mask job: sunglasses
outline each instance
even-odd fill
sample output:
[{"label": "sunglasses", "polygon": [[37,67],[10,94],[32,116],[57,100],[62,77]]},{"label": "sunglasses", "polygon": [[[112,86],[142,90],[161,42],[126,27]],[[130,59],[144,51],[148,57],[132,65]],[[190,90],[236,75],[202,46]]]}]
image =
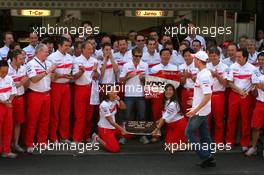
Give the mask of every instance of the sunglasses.
[{"label": "sunglasses", "polygon": [[143,57],[141,56],[143,55],[134,55],[134,57],[139,58]]},{"label": "sunglasses", "polygon": [[139,42],[144,42],[146,40],[136,40]]}]

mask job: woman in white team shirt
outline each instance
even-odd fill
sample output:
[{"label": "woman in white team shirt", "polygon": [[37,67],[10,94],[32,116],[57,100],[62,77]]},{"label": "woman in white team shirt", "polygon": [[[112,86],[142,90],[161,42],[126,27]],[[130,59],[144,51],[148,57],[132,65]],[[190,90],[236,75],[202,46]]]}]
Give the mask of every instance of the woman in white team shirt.
[{"label": "woman in white team shirt", "polygon": [[98,124],[98,128],[99,136],[94,133],[92,137],[93,137],[93,142],[99,142],[105,149],[106,150],[110,152],[115,153],[120,151],[120,147],[118,142],[115,136],[121,132],[122,136],[128,134],[125,129],[118,125],[115,121],[115,115],[117,111],[117,107],[121,109],[125,109],[126,107],[123,101],[118,96],[114,86],[108,86],[106,87],[106,91],[104,93],[104,97],[102,102],[99,107],[100,114],[100,118]]},{"label": "woman in white team shirt", "polygon": [[[185,135],[185,130],[187,125],[187,121],[181,112],[181,108],[178,100],[176,88],[171,84],[166,84],[165,89],[162,106],[163,107],[162,116],[157,122],[157,127],[152,133],[152,135],[158,135],[160,130],[162,126],[166,123],[166,134],[165,143],[167,144],[171,144],[170,146],[172,146],[172,144],[176,144],[186,143],[187,141]],[[181,145],[178,145],[178,148],[180,148]]]}]

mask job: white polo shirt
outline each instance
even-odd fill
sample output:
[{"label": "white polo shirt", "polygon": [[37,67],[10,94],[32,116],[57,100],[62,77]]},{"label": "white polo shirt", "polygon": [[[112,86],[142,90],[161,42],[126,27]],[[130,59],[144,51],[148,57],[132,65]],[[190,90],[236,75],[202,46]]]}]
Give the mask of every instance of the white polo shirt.
[{"label": "white polo shirt", "polygon": [[[51,63],[52,66],[57,65],[57,67],[55,71],[55,73],[62,74],[71,74],[73,67],[73,60],[72,56],[66,53],[65,55],[63,54],[58,50],[57,51],[48,56],[47,60]],[[56,83],[67,83],[71,80],[64,78],[59,78],[54,81]]]},{"label": "white polo shirt", "polygon": [[198,40],[201,42],[201,46],[203,46],[201,48],[205,50],[206,48],[206,44],[205,40],[202,36],[198,35],[196,35],[194,39],[193,39],[189,36],[188,36],[184,39],[187,40],[190,42],[190,47],[192,47],[192,44],[193,40]]},{"label": "white polo shirt", "polygon": [[110,116],[115,123],[115,115],[117,111],[117,106],[118,108],[119,102],[117,101],[105,101],[105,100],[100,104],[99,108],[100,118],[98,123],[98,127],[102,128],[111,129],[115,129],[115,127],[111,125],[107,119],[105,118]]},{"label": "white polo shirt", "polygon": [[140,62],[138,66],[136,68],[135,66],[133,62],[134,61],[131,61],[125,64],[124,64],[123,68],[121,72],[120,77],[121,78],[125,77],[126,75],[131,73],[136,72],[137,74],[136,76],[126,81],[125,88],[125,97],[143,97],[144,95],[144,87],[141,83],[139,77],[139,75],[148,75],[148,65],[145,63],[141,61]]},{"label": "white polo shirt", "polygon": [[152,67],[149,73],[152,74],[154,74],[162,70],[177,71],[178,70],[177,66],[173,65],[169,63],[166,65],[164,65],[161,63],[157,65],[153,67]]},{"label": "white polo shirt", "polygon": [[28,58],[28,60],[34,59],[33,58],[35,55],[35,47],[34,47],[30,44],[26,47],[22,49],[25,51]]},{"label": "white polo shirt", "polygon": [[149,52],[144,52],[141,59],[142,61],[148,64],[149,70],[150,72],[150,69],[156,65],[158,65],[161,61],[161,59],[159,53],[156,52],[152,55],[151,56]]},{"label": "white polo shirt", "polygon": [[256,50],[252,56],[249,52],[248,57],[248,62],[253,65],[257,65],[258,64],[257,59],[258,52]]},{"label": "white polo shirt", "polygon": [[[114,84],[116,81],[116,75],[115,75],[111,60],[109,59],[106,64],[106,68],[104,73],[105,74],[101,76],[100,81],[101,84]],[[104,61],[102,61],[100,62],[101,66],[104,64]],[[114,60],[116,63],[115,59]]]},{"label": "white polo shirt", "polygon": [[[27,63],[27,74],[29,78],[35,77],[36,76],[46,71],[51,66],[50,62],[46,60],[43,62],[42,62],[36,57],[35,56],[32,60]],[[31,80],[29,84],[29,89],[34,90],[32,91],[42,92],[46,92],[50,90],[51,76],[51,74],[48,74],[39,81],[37,83],[33,83]]]},{"label": "white polo shirt", "polygon": [[[183,72],[186,71],[190,72],[193,75],[191,76],[196,76],[198,72],[198,69],[195,67],[194,62],[194,61],[189,65],[188,65],[185,63],[179,66],[179,71]],[[186,82],[183,86],[184,88],[189,89],[193,89],[194,87],[194,82],[191,78],[187,78],[186,81]]]},{"label": "white polo shirt", "polygon": [[251,89],[252,85],[252,75],[253,75],[255,70],[256,70],[255,66],[247,62],[245,65],[241,66],[240,64],[236,63],[232,64],[230,67],[230,69],[228,75],[228,79],[229,81],[233,81],[235,85],[239,88],[247,91],[248,93]]},{"label": "white polo shirt", "polygon": [[[192,107],[194,108],[199,105],[202,101],[204,97],[205,94],[210,94],[212,93],[213,79],[211,73],[208,69],[204,68],[204,69],[199,72],[198,72],[195,84],[194,85],[194,91]],[[211,98],[210,101],[202,108],[195,114],[201,116],[206,116],[210,114],[211,110]]]},{"label": "white polo shirt", "polygon": [[0,49],[0,60],[3,59],[3,60],[7,60],[7,56],[9,51],[9,47],[7,47],[6,45],[1,48]]},{"label": "white polo shirt", "polygon": [[82,55],[80,55],[80,56],[75,59],[74,58],[73,74],[75,74],[79,72],[79,66],[83,66],[85,67],[85,71],[82,75],[82,76],[78,78],[75,82],[76,85],[90,85],[92,81],[92,75],[93,71],[92,70],[94,65],[97,64],[98,64],[97,70],[99,74],[100,72],[100,66],[98,60],[92,57],[91,57],[88,59],[86,58]]},{"label": "white polo shirt", "polygon": [[15,83],[14,84],[13,79],[9,76],[7,75],[3,78],[0,77],[0,101],[7,101],[10,97],[11,95],[15,95],[17,92],[17,88],[16,90]]},{"label": "white polo shirt", "polygon": [[181,66],[180,65],[185,63],[185,61],[182,55],[175,50],[174,49],[170,58],[170,63],[177,66]]},{"label": "white polo shirt", "polygon": [[[208,69],[213,71],[217,71],[220,76],[225,79],[227,79],[228,73],[228,66],[223,63],[220,61],[215,67],[212,63],[208,63],[207,66]],[[225,91],[226,88],[220,83],[216,77],[214,77],[213,80],[213,92]]]},{"label": "white polo shirt", "polygon": [[[21,65],[17,70],[13,68],[11,64],[9,64],[9,66],[8,75],[13,78],[14,83],[18,83],[24,78],[27,76],[27,70],[25,66]],[[24,86],[21,86],[17,88],[17,95],[20,96],[24,94],[25,92]]]},{"label": "white polo shirt", "polygon": [[124,55],[122,53],[118,52],[113,54],[113,56],[117,62],[120,67],[122,68],[123,65],[127,62],[131,61],[132,59],[132,51],[131,50],[127,51]]},{"label": "white polo shirt", "polygon": [[181,114],[180,113],[180,107],[178,103],[174,102],[175,101],[170,102],[170,100],[167,100],[165,104],[165,106],[162,112],[162,117],[165,121],[166,123],[170,123],[175,122],[183,118],[185,117]]},{"label": "white polo shirt", "polygon": [[234,62],[229,58],[231,57],[229,57],[224,59],[221,61],[229,67],[233,64],[236,62]]},{"label": "white polo shirt", "polygon": [[[259,84],[259,83],[263,84],[264,82],[264,72],[261,73],[260,69],[258,68],[257,68],[254,73],[254,77],[252,79],[252,83],[255,84]],[[258,95],[256,99],[262,102],[264,102],[264,91],[260,89],[257,89],[258,93]]]}]

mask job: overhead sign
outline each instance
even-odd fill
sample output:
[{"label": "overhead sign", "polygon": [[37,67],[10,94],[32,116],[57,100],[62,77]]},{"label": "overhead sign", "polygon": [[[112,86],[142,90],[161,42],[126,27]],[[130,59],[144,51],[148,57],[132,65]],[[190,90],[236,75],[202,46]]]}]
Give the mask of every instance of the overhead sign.
[{"label": "overhead sign", "polygon": [[173,11],[159,10],[139,10],[131,11],[127,10],[126,12],[125,10],[125,16],[130,17],[159,17],[157,18],[162,17],[173,17]]},{"label": "overhead sign", "polygon": [[52,10],[36,9],[24,9],[20,10],[11,10],[11,16],[15,16],[30,17],[59,17],[61,13],[60,12],[62,11],[58,10]]}]

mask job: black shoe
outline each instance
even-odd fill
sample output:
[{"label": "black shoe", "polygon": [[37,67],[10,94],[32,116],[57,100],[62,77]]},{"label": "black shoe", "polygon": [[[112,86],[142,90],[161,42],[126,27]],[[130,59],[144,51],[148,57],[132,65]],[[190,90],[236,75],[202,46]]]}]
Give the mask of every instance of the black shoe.
[{"label": "black shoe", "polygon": [[216,166],[216,162],[214,158],[212,157],[211,157],[206,160],[198,164],[196,164],[202,168],[211,167],[215,167]]}]

